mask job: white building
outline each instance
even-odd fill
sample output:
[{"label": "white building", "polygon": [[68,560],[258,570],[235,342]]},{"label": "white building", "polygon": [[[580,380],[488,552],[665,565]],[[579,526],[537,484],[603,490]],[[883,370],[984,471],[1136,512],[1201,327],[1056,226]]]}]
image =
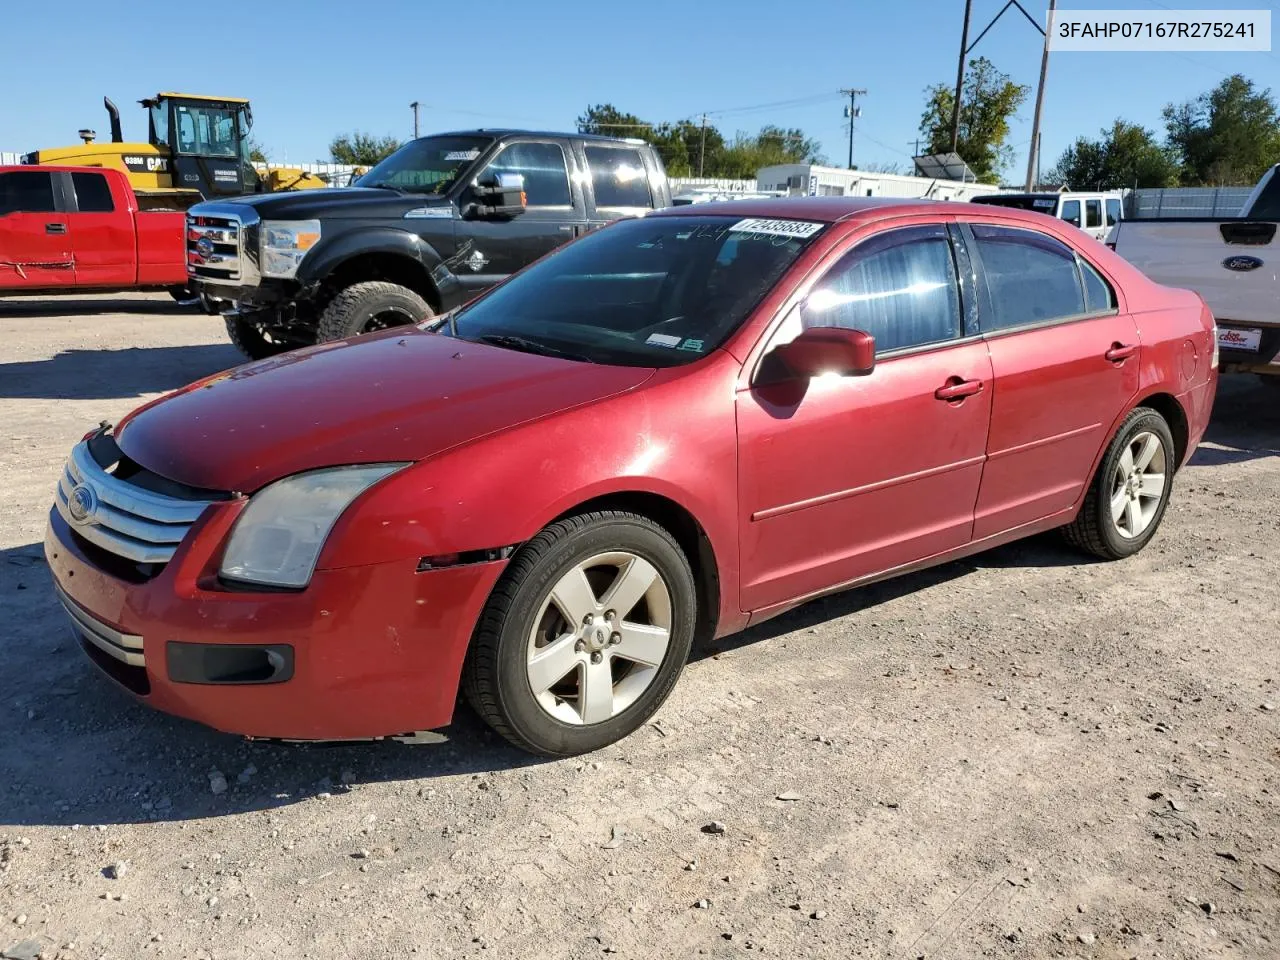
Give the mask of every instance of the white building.
[{"label": "white building", "polygon": [[757,175],[757,186],[760,191],[786,191],[789,196],[901,197],[954,201],[965,201],[977,196],[1001,192],[996,185],[845,169],[798,163],[761,168]]}]

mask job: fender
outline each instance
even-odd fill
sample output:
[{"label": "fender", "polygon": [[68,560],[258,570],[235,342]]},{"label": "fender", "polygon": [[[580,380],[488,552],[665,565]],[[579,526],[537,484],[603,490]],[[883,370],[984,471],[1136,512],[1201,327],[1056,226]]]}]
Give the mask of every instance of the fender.
[{"label": "fender", "polygon": [[304,289],[314,288],[334,272],[342,263],[355,257],[379,253],[405,257],[419,263],[429,276],[441,263],[442,258],[436,249],[420,236],[407,230],[384,226],[373,226],[343,232],[327,240],[323,237],[314,251],[303,259],[296,278]]}]

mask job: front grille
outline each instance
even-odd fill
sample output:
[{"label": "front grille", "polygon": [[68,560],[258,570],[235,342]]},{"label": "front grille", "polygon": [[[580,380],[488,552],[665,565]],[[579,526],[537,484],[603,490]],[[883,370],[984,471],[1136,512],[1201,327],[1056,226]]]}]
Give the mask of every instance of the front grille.
[{"label": "front grille", "polygon": [[191,526],[213,499],[175,497],[143,487],[111,472],[94,458],[89,440],[80,442],[72,451],[59,482],[55,500],[56,508],[74,533],[96,547],[137,564],[162,565],[170,560]]},{"label": "front grille", "polygon": [[185,246],[188,272],[192,276],[210,279],[240,281],[243,277],[243,227],[239,219],[228,216],[189,215],[187,219]]}]

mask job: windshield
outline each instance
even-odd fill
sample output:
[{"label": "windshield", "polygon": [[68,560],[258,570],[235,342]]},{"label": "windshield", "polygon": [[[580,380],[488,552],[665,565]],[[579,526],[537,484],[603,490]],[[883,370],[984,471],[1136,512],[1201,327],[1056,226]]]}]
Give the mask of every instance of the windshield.
[{"label": "windshield", "polygon": [[180,104],[176,108],[177,149],[180,154],[219,157],[236,157],[240,155],[241,139],[247,137],[248,122],[246,117],[240,117],[239,129],[237,129],[237,115],[242,113],[243,108],[234,108]]},{"label": "windshield", "polygon": [[624,220],[588,236],[511,278],[454,315],[456,334],[463,339],[494,342],[498,345],[612,364],[667,367],[691,362],[717,348],[744,320],[825,226],[806,221],[692,215]]},{"label": "windshield", "polygon": [[492,141],[481,137],[428,137],[409,142],[377,164],[360,178],[359,185],[363,187],[389,186],[406,192],[439,195],[448,191]]},{"label": "windshield", "polygon": [[1058,197],[1054,195],[1042,196],[1020,195],[988,195],[974,198],[972,202],[983,204],[1003,206],[1051,214],[1057,207]]}]

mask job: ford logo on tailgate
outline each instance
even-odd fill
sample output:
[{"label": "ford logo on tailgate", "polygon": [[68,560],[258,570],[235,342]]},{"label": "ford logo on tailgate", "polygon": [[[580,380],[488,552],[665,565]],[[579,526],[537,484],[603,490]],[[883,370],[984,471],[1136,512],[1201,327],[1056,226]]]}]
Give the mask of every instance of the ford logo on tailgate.
[{"label": "ford logo on tailgate", "polygon": [[1244,255],[1235,255],[1227,258],[1222,261],[1222,265],[1229,270],[1241,272],[1250,271],[1263,266],[1263,261],[1256,257]]}]

